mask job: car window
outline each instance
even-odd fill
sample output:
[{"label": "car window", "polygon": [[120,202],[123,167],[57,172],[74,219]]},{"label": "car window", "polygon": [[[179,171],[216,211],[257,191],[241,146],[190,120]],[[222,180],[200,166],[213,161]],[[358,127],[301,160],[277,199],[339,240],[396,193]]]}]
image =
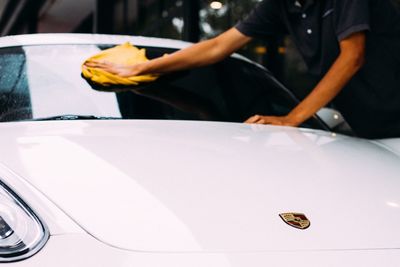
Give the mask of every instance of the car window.
[{"label": "car window", "polygon": [[26,65],[24,53],[21,48],[17,48],[13,49],[0,49],[0,73],[1,71],[0,80],[0,121],[6,121],[14,119],[18,120],[31,118],[30,94],[27,80]]},{"label": "car window", "polygon": [[[232,57],[213,65],[163,76],[154,83],[138,87],[101,87],[91,84],[81,77],[81,64],[87,58],[111,46],[83,45],[34,45],[30,46],[0,49],[0,66],[2,73],[0,80],[0,98],[1,104],[0,121],[16,121],[66,115],[96,116],[129,119],[164,119],[187,120],[202,120],[240,122],[255,114],[283,115],[290,111],[298,102],[283,86],[278,83],[268,71],[256,65],[241,59]],[[155,58],[175,51],[172,49],[146,47],[148,58]],[[323,127],[318,121],[312,120],[307,123],[306,127],[319,128]]]}]

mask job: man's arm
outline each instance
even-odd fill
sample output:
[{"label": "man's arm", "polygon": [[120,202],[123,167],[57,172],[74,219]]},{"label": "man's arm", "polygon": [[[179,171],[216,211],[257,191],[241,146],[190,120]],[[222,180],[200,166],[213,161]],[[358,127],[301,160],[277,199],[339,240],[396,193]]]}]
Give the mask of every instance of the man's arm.
[{"label": "man's arm", "polygon": [[91,67],[100,68],[112,73],[125,77],[148,74],[160,73],[164,73],[176,71],[203,66],[215,63],[223,59],[242,47],[249,42],[252,38],[244,35],[234,28],[231,29],[212,39],[195,44],[185,49],[180,50],[170,55],[154,59],[147,62],[131,66],[117,65],[106,62],[89,62],[85,63],[86,66]]},{"label": "man's arm", "polygon": [[286,116],[281,117],[256,115],[250,118],[246,121],[247,123],[268,124],[294,126],[298,126],[299,125],[311,117],[319,110],[333,100],[344,87],[363,65],[365,52],[365,43],[366,37],[364,32],[360,32],[352,35],[340,42],[340,54],[325,76],[305,99]]}]

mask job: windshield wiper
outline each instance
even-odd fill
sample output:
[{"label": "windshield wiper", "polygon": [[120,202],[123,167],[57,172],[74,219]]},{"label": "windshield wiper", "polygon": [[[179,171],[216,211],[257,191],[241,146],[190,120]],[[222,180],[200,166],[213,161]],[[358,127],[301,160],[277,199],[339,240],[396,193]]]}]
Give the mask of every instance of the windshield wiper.
[{"label": "windshield wiper", "polygon": [[62,120],[60,121],[69,120],[119,120],[123,118],[117,117],[103,117],[91,115],[59,115],[57,116],[46,117],[42,118],[30,119],[27,121],[45,121]]}]

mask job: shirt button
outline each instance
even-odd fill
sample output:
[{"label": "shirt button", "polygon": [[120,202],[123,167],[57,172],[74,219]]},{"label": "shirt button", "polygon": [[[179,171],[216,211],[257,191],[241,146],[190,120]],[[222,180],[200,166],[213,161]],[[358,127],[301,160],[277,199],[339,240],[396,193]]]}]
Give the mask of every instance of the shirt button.
[{"label": "shirt button", "polygon": [[307,14],[305,13],[304,13],[300,16],[304,19],[307,18]]},{"label": "shirt button", "polygon": [[312,30],[311,29],[307,29],[307,34],[310,34],[308,35],[312,34]]}]

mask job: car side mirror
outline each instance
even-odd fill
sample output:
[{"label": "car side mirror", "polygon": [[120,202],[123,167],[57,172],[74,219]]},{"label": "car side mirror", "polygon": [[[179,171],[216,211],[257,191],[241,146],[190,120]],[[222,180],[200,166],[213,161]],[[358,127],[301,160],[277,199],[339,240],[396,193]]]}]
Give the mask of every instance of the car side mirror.
[{"label": "car side mirror", "polygon": [[354,135],[354,134],[350,126],[346,121],[340,112],[334,109],[330,108],[324,107],[317,112],[317,116],[333,131],[339,133],[349,135]]}]

